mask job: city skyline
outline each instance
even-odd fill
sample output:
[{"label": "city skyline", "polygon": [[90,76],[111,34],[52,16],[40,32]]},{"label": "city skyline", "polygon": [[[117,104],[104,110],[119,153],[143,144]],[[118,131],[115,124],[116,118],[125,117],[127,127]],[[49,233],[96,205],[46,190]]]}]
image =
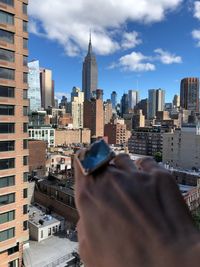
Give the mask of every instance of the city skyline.
[{"label": "city skyline", "polygon": [[[90,12],[87,11],[88,3],[86,0],[83,7],[78,2],[69,9],[70,5],[61,0],[55,2],[47,0],[39,3],[41,7],[39,11],[37,8],[39,1],[31,0],[29,5],[30,25],[29,60],[36,58],[40,60],[42,66],[52,69],[54,75],[56,96],[60,98],[61,94],[70,94],[71,88],[75,86],[81,87],[82,81],[82,77],[81,73],[83,60],[87,50],[90,28],[92,31],[92,43],[99,67],[99,88],[103,89],[105,98],[110,98],[111,91],[116,91],[119,96],[131,89],[140,91],[141,98],[147,97],[148,93],[148,89],[161,88],[166,89],[166,102],[172,101],[174,94],[180,94],[180,80],[186,77],[200,77],[200,69],[198,61],[198,56],[200,52],[199,43],[199,1],[182,1],[178,0],[172,1],[159,1],[158,8],[153,8],[154,1],[145,1],[143,9],[138,3],[136,8],[140,8],[140,17],[138,18],[134,12],[128,5],[129,1],[124,1],[124,16],[119,12],[118,16],[116,10],[122,8],[120,2],[116,1],[116,5],[112,6],[110,1],[101,3],[100,1],[95,2],[96,9],[92,4]],[[98,11],[104,4],[109,12],[106,12],[104,21]],[[97,11],[95,18],[92,14]],[[56,8],[58,12],[52,13]],[[71,28],[66,24],[71,23]],[[57,20],[57,23],[51,22]],[[84,16],[80,15],[85,12]],[[49,6],[52,7],[50,11]]]}]

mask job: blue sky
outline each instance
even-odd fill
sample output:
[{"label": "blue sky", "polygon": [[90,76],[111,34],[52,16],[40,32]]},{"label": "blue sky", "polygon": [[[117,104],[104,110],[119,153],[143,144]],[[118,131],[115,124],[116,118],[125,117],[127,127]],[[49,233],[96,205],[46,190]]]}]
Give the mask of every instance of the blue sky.
[{"label": "blue sky", "polygon": [[155,88],[162,88],[166,90],[166,102],[170,102],[174,94],[179,93],[180,79],[190,76],[200,77],[200,1],[162,0],[98,0],[94,1],[90,0],[30,0],[29,9],[30,18],[29,59],[39,59],[41,67],[52,68],[56,94],[59,98],[63,94],[70,94],[72,87],[77,86],[81,88],[82,61],[86,53],[90,28],[92,32],[93,47],[97,58],[99,74],[99,88],[104,89],[104,99],[110,98],[111,91],[117,91],[119,101],[122,94],[130,89],[139,89],[141,99],[147,97],[148,89]]}]

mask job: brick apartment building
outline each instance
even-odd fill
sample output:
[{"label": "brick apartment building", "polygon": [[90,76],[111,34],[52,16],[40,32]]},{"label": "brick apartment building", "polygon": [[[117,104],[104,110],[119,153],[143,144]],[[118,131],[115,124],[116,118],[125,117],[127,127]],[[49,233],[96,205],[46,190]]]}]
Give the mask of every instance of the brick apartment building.
[{"label": "brick apartment building", "polygon": [[28,108],[29,103],[27,97],[27,92],[28,86],[27,82],[28,70],[27,64],[28,56],[28,31],[27,0],[0,0],[0,154],[1,152],[0,161],[0,267],[15,266],[21,266],[22,262],[23,244],[29,239],[28,224],[28,209],[27,204],[28,190],[27,175],[29,170],[28,163]]},{"label": "brick apartment building", "polygon": [[160,127],[140,127],[132,132],[132,134],[128,142],[128,148],[130,153],[152,156],[157,152],[162,152],[163,135],[161,131]]},{"label": "brick apartment building", "polygon": [[117,124],[111,123],[104,125],[104,133],[108,138],[108,143],[111,144],[117,145],[121,145],[126,143],[128,139],[127,138],[127,133],[126,124],[122,124],[118,123]]},{"label": "brick apartment building", "polygon": [[94,138],[103,137],[104,135],[104,117],[103,100],[100,98],[94,99],[94,98],[90,100],[91,101],[85,100],[84,105],[84,111],[83,115],[84,121],[84,128],[87,128],[91,130],[91,137]]}]

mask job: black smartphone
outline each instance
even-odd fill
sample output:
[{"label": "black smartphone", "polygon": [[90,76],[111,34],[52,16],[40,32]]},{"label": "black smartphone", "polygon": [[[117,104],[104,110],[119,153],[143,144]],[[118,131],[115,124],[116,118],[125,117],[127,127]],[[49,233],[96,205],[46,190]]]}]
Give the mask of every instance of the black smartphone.
[{"label": "black smartphone", "polygon": [[79,159],[83,169],[85,175],[88,175],[93,173],[103,166],[107,164],[115,157],[115,153],[114,152],[107,144],[103,139],[100,140],[95,142],[86,150],[84,159]]}]

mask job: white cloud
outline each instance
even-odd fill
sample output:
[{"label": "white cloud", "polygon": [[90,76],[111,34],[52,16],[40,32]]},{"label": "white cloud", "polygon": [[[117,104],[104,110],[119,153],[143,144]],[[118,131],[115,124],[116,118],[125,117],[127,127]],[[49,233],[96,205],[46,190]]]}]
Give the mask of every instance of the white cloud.
[{"label": "white cloud", "polygon": [[194,4],[194,17],[200,20],[200,1],[195,1]]},{"label": "white cloud", "polygon": [[156,69],[155,65],[148,62],[151,58],[146,56],[139,52],[133,52],[120,58],[117,64],[112,65],[112,67],[119,67],[124,70],[127,71],[140,72],[153,71]]},{"label": "white cloud", "polygon": [[134,31],[132,32],[125,32],[123,35],[121,46],[123,49],[127,49],[134,48],[138,45],[142,43],[142,41],[139,37],[139,36],[138,32]]},{"label": "white cloud", "polygon": [[154,52],[158,55],[154,58],[160,61],[164,64],[182,63],[182,58],[180,56],[176,56],[176,55],[164,50],[160,48],[154,50]]},{"label": "white cloud", "polygon": [[[29,12],[33,24],[29,30],[38,35],[42,32],[42,35],[49,39],[58,41],[64,48],[68,55],[73,56],[78,54],[87,48],[89,31],[91,29],[93,33],[92,35],[93,45],[96,53],[104,55],[113,53],[121,48],[126,48],[133,47],[138,44],[137,36],[134,36],[133,33],[127,33],[120,41],[117,35],[113,35],[113,31],[117,30],[122,31],[125,25],[129,21],[135,22],[150,23],[157,22],[163,20],[167,12],[175,10],[182,1],[182,0],[114,0],[64,0],[29,0]],[[35,24],[34,21],[40,22]],[[131,36],[134,39],[131,41]]]},{"label": "white cloud", "polygon": [[192,32],[192,36],[197,42],[197,46],[200,47],[200,30],[193,30]]}]

